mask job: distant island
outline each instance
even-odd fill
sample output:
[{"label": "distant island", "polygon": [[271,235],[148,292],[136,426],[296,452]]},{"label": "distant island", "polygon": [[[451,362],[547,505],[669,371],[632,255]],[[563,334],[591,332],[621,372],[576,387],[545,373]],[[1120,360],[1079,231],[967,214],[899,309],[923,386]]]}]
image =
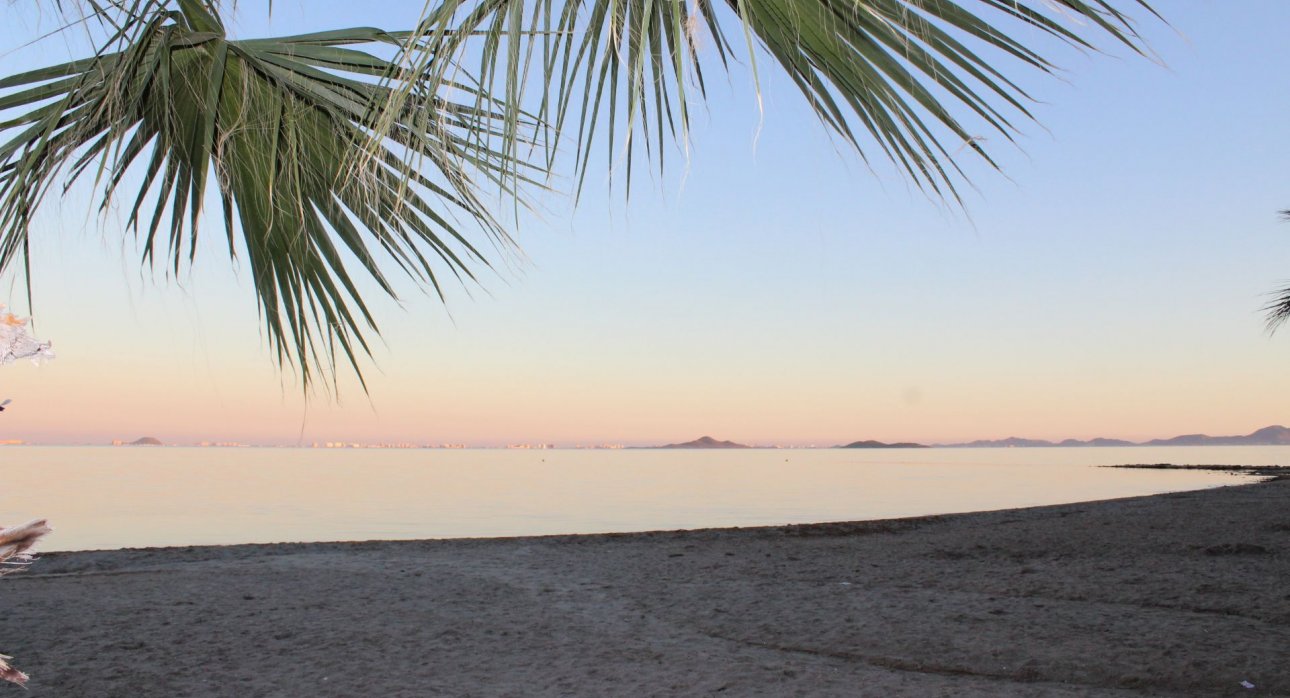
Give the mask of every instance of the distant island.
[{"label": "distant island", "polygon": [[1255,445],[1267,446],[1278,445],[1290,445],[1290,428],[1273,424],[1246,435],[1228,436],[1210,436],[1202,434],[1182,435],[1167,439],[1159,439],[1138,443],[1118,439],[1096,438],[1084,441],[1073,439],[1069,439],[1059,442],[1012,437],[998,440],[980,440],[964,443],[940,445],[943,447],[976,448],[1077,447],[1128,446],[1180,446]]},{"label": "distant island", "polygon": [[128,442],[118,439],[112,441],[112,446],[160,446],[164,444],[161,441],[153,437],[142,437],[131,442]]},{"label": "distant island", "polygon": [[897,449],[920,448],[930,448],[926,445],[908,442],[886,443],[874,440],[861,440],[837,448],[862,449]]},{"label": "distant island", "polygon": [[653,447],[661,449],[742,449],[753,448],[750,446],[729,441],[719,441],[709,436],[704,436],[690,442],[671,444]]}]

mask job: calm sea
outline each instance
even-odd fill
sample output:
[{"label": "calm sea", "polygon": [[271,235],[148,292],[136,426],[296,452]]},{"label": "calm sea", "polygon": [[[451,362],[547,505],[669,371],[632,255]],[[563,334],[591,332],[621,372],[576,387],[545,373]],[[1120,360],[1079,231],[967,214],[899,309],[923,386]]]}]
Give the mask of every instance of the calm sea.
[{"label": "calm sea", "polygon": [[506,536],[739,526],[868,519],[986,510],[1131,496],[1236,484],[1245,480],[1223,473],[1109,470],[1092,466],[1123,463],[1290,464],[1290,447],[1096,448],[875,450],[603,451],[213,449],[179,448],[9,447],[0,449],[0,524],[47,517],[55,529],[43,550],[76,550],[177,545]]}]

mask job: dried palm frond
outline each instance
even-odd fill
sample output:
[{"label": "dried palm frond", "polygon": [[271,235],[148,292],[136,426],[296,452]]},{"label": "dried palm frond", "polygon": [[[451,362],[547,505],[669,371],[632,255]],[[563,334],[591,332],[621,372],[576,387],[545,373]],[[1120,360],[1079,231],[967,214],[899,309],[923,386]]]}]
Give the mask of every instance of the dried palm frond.
[{"label": "dried palm frond", "polygon": [[0,680],[11,682],[20,686],[24,686],[29,679],[29,676],[23,672],[13,667],[6,662],[13,658],[6,655],[0,655]]},{"label": "dried palm frond", "polygon": [[[18,526],[7,528],[0,528],[0,576],[23,569],[32,559],[30,549],[42,536],[51,532],[45,520],[36,520]],[[13,658],[6,655],[0,655],[0,679],[23,686],[29,678],[27,674],[11,666],[6,661]]]},{"label": "dried palm frond", "polygon": [[53,531],[44,519],[31,521],[21,525],[8,528],[0,528],[0,575],[20,569],[33,559],[29,549],[43,536]]}]

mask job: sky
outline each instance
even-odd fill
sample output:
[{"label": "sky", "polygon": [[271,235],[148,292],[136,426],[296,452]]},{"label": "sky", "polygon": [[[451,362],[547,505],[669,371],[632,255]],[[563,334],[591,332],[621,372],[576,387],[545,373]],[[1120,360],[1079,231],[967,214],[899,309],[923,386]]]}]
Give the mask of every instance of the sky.
[{"label": "sky", "polygon": [[[667,176],[637,179],[629,201],[595,169],[577,207],[560,192],[538,198],[539,214],[521,216],[511,228],[525,254],[470,289],[450,288],[446,304],[404,283],[400,303],[371,296],[382,334],[367,372],[369,394],[343,380],[339,397],[305,399],[295,378],[276,369],[262,331],[247,273],[211,246],[177,279],[142,270],[120,213],[96,216],[77,193],[47,208],[32,231],[34,308],[28,308],[21,276],[0,277],[0,301],[36,318],[36,334],[55,343],[57,361],[0,368],[0,397],[15,401],[0,418],[0,438],[68,445],[155,436],[171,444],[215,440],[286,445],[319,441],[450,443],[658,444],[710,435],[746,443],[825,446],[862,439],[940,443],[999,437],[1148,439],[1186,433],[1235,434],[1290,420],[1290,330],[1269,336],[1260,309],[1290,277],[1290,228],[1276,213],[1290,206],[1289,91],[1278,88],[1290,51],[1281,30],[1290,20],[1290,3],[1248,0],[1239,6],[1209,0],[1157,5],[1170,24],[1143,22],[1156,62],[1112,46],[1104,55],[1053,49],[1063,72],[1057,79],[1013,71],[1039,101],[1016,146],[990,139],[1003,172],[972,166],[963,210],[947,207],[914,190],[891,166],[876,160],[871,170],[828,135],[787,82],[763,69],[761,109],[745,68],[713,82],[686,155],[670,156]],[[241,2],[234,34],[250,37],[355,25],[401,28],[415,19],[422,3],[288,2],[266,14],[260,3]],[[6,5],[0,28],[0,74],[28,68],[69,49],[58,38],[22,49],[54,19]]]}]

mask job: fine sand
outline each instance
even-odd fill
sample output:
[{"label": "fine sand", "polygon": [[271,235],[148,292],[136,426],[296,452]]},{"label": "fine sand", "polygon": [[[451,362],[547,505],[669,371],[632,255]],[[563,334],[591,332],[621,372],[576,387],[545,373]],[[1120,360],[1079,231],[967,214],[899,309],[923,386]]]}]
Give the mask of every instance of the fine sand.
[{"label": "fine sand", "polygon": [[1290,479],[1197,492],[1010,511],[874,522],[728,530],[512,539],[211,547],[49,554],[26,572],[0,580],[0,651],[32,675],[29,694],[8,686],[14,697],[301,696],[971,696],[1290,695]]}]

